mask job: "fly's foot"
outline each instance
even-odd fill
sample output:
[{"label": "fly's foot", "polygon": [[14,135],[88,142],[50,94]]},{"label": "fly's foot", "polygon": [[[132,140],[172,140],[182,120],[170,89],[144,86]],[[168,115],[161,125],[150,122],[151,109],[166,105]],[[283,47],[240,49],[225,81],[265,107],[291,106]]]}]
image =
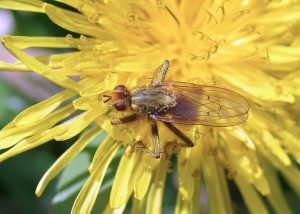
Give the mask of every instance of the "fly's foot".
[{"label": "fly's foot", "polygon": [[122,121],[119,119],[113,119],[109,122],[113,125],[118,125],[122,124]]},{"label": "fly's foot", "polygon": [[141,153],[141,152],[150,154],[153,157],[158,159],[159,157],[160,159],[161,154],[160,156],[160,151],[156,152],[153,152],[147,148],[147,146],[141,141],[134,141],[131,145],[131,146],[134,152],[135,151]]},{"label": "fly's foot", "polygon": [[133,141],[130,145],[132,150],[136,152],[141,153],[142,151],[145,147],[145,146],[142,141]]}]

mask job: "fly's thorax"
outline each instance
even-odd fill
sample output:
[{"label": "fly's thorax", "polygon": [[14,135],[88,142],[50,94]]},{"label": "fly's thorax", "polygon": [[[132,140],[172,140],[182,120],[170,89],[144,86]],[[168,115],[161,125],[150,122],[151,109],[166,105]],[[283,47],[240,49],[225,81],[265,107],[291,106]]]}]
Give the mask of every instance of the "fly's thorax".
[{"label": "fly's thorax", "polygon": [[174,93],[169,91],[164,90],[160,88],[153,88],[149,87],[149,88],[146,87],[144,88],[135,89],[131,94],[131,108],[137,112],[141,114],[150,114],[157,113],[165,111],[169,108],[174,107],[176,104],[176,97]]}]

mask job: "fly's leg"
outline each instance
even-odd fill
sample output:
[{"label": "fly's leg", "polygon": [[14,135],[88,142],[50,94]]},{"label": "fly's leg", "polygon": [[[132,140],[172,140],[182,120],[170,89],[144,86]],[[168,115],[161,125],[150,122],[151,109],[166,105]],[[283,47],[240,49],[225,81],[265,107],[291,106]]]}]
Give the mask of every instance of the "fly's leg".
[{"label": "fly's leg", "polygon": [[[152,120],[151,123],[151,131],[153,138],[154,145],[152,146],[154,147],[153,151],[149,150],[143,143],[142,141],[136,141],[135,144],[139,146],[144,152],[148,153],[155,158],[160,158],[160,144],[159,140],[158,129],[156,121]],[[122,118],[110,120],[112,125],[117,125],[130,122],[136,120],[137,118],[137,114],[133,114]]]},{"label": "fly's leg", "polygon": [[153,139],[154,144],[153,145],[153,151],[152,151],[145,146],[142,141],[137,141],[136,144],[145,152],[149,154],[153,157],[156,158],[160,158],[160,145],[159,138],[158,129],[156,121],[152,120],[151,123],[151,131]]},{"label": "fly's leg", "polygon": [[159,138],[158,129],[157,122],[154,120],[152,120],[151,123],[151,130],[153,138],[154,146],[153,144],[154,150],[154,156],[152,155],[153,157],[158,158],[160,157],[160,145]]},{"label": "fly's leg", "polygon": [[158,72],[154,75],[150,85],[156,87],[154,86],[158,85],[164,81],[165,77],[169,67],[169,61],[167,60],[165,60],[161,66]]},{"label": "fly's leg", "polygon": [[153,157],[158,159],[159,157],[160,159],[160,152],[156,153],[157,152],[152,151],[145,146],[142,141],[137,141],[134,143],[140,147],[138,148],[141,148],[143,152],[145,152],[149,154]]},{"label": "fly's leg", "polygon": [[126,116],[122,118],[114,119],[113,119],[110,121],[112,125],[117,125],[125,123],[131,122],[137,119],[137,114],[133,114]]},{"label": "fly's leg", "polygon": [[194,146],[193,142],[178,129],[171,123],[167,122],[164,122],[165,126],[171,131],[184,142],[186,147],[192,147]]}]

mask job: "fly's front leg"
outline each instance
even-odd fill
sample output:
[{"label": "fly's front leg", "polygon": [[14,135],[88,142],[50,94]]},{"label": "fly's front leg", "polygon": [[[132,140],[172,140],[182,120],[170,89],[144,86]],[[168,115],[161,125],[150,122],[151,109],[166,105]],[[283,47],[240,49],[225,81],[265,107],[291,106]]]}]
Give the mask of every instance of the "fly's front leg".
[{"label": "fly's front leg", "polygon": [[169,67],[169,61],[167,60],[165,60],[161,66],[158,72],[154,75],[150,85],[155,87],[155,86],[160,84],[160,83],[164,81],[165,77]]},{"label": "fly's front leg", "polygon": [[192,147],[194,146],[193,142],[178,129],[171,123],[167,122],[164,122],[165,126],[171,131],[184,142],[186,147]]},{"label": "fly's front leg", "polygon": [[137,114],[131,114],[131,115],[123,117],[124,118],[113,119],[110,121],[112,125],[117,125],[125,123],[131,122],[137,119]]},{"label": "fly's front leg", "polygon": [[[151,123],[151,131],[153,138],[153,143],[154,141],[153,147],[153,151],[149,150],[143,143],[142,141],[136,141],[135,144],[139,146],[144,152],[148,153],[155,158],[160,158],[160,144],[159,140],[158,129],[156,121],[152,120]],[[113,119],[110,121],[112,125],[117,125],[130,122],[136,120],[138,116],[136,115],[138,114],[134,114],[121,118],[117,119]]]},{"label": "fly's front leg", "polygon": [[156,121],[152,120],[151,123],[151,131],[153,139],[153,151],[152,151],[145,146],[142,141],[137,141],[136,144],[145,152],[149,154],[153,157],[156,158],[160,158],[160,146],[158,130],[157,123]]}]

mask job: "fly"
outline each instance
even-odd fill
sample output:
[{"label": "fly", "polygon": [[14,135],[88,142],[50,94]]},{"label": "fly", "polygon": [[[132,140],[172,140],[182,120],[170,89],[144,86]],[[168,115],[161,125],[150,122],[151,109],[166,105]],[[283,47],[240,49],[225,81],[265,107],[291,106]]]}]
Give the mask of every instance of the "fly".
[{"label": "fly", "polygon": [[111,95],[102,95],[108,99],[103,102],[110,101],[111,105],[118,111],[123,111],[131,107],[134,113],[125,117],[111,120],[111,123],[114,125],[127,123],[136,120],[140,116],[145,116],[151,120],[151,131],[154,141],[153,150],[148,149],[142,142],[143,150],[156,158],[160,158],[160,146],[157,121],[160,121],[180,139],[184,142],[186,147],[194,147],[193,142],[172,124],[202,125],[216,127],[224,127],[237,125],[246,121],[248,117],[249,105],[247,101],[244,97],[233,91],[224,88],[212,86],[200,85],[190,83],[173,81],[164,81],[167,72],[169,67],[169,61],[165,60],[159,70],[154,76],[150,84],[145,86],[134,89],[130,93],[124,85],[118,85],[113,91]]}]

